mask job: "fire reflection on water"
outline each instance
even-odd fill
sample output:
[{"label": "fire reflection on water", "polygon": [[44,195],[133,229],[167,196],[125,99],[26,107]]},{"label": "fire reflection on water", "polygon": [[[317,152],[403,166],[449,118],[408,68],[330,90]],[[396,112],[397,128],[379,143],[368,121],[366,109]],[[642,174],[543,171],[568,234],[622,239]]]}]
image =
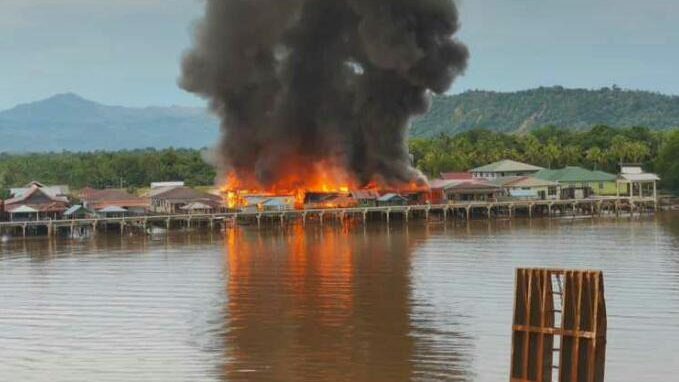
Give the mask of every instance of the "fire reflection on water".
[{"label": "fire reflection on water", "polygon": [[[412,245],[404,234],[398,241],[387,240],[388,232],[371,233],[370,238],[356,238],[361,234],[351,230],[323,229],[310,230],[297,226],[263,238],[261,233],[237,229],[227,232],[227,281],[228,307],[226,311],[227,328],[224,339],[227,358],[223,371],[225,380],[274,380],[307,381],[315,380],[388,381],[409,380],[412,375],[412,355],[415,344],[410,333],[411,292],[409,282],[410,256]],[[367,273],[372,277],[361,277]]]}]

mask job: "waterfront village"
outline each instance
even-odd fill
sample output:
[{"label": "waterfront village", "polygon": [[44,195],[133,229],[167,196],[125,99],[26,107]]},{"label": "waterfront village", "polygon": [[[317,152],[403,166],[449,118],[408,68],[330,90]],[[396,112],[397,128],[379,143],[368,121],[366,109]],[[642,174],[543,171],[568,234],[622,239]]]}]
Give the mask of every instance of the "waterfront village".
[{"label": "waterfront village", "polygon": [[11,189],[9,199],[0,202],[0,220],[13,222],[47,220],[63,220],[97,218],[114,218],[153,215],[187,215],[237,212],[250,213],[293,210],[298,209],[325,209],[420,205],[436,205],[461,202],[491,202],[601,199],[619,197],[646,199],[657,199],[657,175],[645,172],[639,165],[621,165],[619,175],[577,167],[567,167],[559,169],[548,169],[511,160],[502,160],[464,172],[442,173],[438,179],[430,180],[429,191],[380,193],[373,190],[358,190],[342,193],[308,194],[301,207],[294,196],[280,195],[243,195],[244,202],[236,208],[227,206],[219,190],[200,190],[188,187],[181,181],[152,183],[149,188],[136,194],[123,189],[95,189],[87,187],[74,193],[67,185],[47,185],[34,181],[20,188]]}]

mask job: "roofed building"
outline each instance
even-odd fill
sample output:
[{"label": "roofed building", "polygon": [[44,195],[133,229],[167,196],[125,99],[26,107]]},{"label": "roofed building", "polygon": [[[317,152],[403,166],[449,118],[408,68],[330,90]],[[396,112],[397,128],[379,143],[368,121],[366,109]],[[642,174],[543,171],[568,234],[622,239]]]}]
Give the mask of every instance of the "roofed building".
[{"label": "roofed building", "polygon": [[225,209],[223,197],[198,191],[188,187],[162,187],[151,191],[146,195],[150,200],[150,204],[152,212],[169,214],[182,213],[187,213],[181,208],[192,203],[199,202],[212,207],[214,211],[220,211]]},{"label": "roofed building", "polygon": [[377,200],[379,197],[379,192],[372,190],[358,190],[351,192],[352,199],[355,199],[359,207],[373,207],[377,205]]},{"label": "roofed building", "polygon": [[502,197],[504,191],[501,187],[484,180],[473,180],[475,181],[458,182],[450,184],[444,187],[445,200],[449,201],[494,201]]},{"label": "roofed building", "polygon": [[547,180],[559,183],[561,190],[561,199],[581,199],[596,195],[603,196],[615,196],[617,193],[617,176],[602,171],[585,169],[580,167],[569,166],[562,169],[544,169],[535,174],[536,178]]},{"label": "roofed building", "polygon": [[542,167],[532,165],[512,160],[506,159],[476,168],[469,171],[474,178],[495,179],[493,178],[512,176],[523,176],[532,175],[543,169]]},{"label": "roofed building", "polygon": [[[430,187],[429,198],[429,202],[433,204],[442,204],[448,202],[445,192],[446,188],[461,182],[460,180],[451,179],[447,179],[434,179],[429,182]],[[471,182],[471,177],[467,180]]]},{"label": "roofed building", "polygon": [[473,179],[473,176],[471,172],[444,172],[440,174],[441,179],[446,180],[469,180]]},{"label": "roofed building", "polygon": [[506,177],[496,178],[490,182],[503,188],[509,197],[517,199],[555,200],[560,198],[560,186],[558,182],[536,178],[531,176],[514,176],[510,177]]},{"label": "roofed building", "polygon": [[149,198],[142,198],[120,189],[112,189],[98,190],[90,188],[85,188],[80,195],[84,207],[99,212],[104,209],[118,207],[118,213],[123,213],[119,210],[125,210],[125,215],[143,215],[150,209],[150,202]]},{"label": "roofed building", "polygon": [[40,182],[36,181],[32,181],[23,187],[15,188],[10,188],[10,193],[11,197],[15,198],[20,197],[24,194],[28,192],[35,187],[42,189],[44,193],[54,196],[61,197],[67,197],[70,193],[70,188],[66,185],[58,185],[48,186]]},{"label": "roofed building", "polygon": [[620,194],[632,197],[652,197],[657,199],[657,182],[660,181],[660,177],[656,174],[644,172],[640,165],[621,165],[621,172],[617,181],[618,196]]},{"label": "roofed building", "polygon": [[408,204],[408,199],[405,197],[395,193],[388,193],[381,196],[377,199],[377,206],[404,206]]},{"label": "roofed building", "polygon": [[10,220],[29,220],[52,219],[59,219],[69,207],[69,201],[66,196],[54,195],[51,190],[37,185],[32,185],[28,190],[22,190],[14,197],[5,201],[4,206],[5,212],[10,215]]},{"label": "roofed building", "polygon": [[80,204],[74,205],[64,212],[63,217],[66,219],[85,219],[95,217],[96,214],[91,210],[87,208]]}]

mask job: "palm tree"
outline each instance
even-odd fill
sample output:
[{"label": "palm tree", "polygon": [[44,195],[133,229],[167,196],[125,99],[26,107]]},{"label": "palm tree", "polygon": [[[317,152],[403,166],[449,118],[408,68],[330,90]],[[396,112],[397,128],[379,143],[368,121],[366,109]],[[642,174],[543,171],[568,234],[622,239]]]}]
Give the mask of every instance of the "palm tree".
[{"label": "palm tree", "polygon": [[605,168],[605,163],[606,165],[607,159],[605,153],[600,148],[595,146],[586,151],[586,160],[593,165],[594,169]]},{"label": "palm tree", "polygon": [[543,150],[544,155],[547,160],[548,166],[551,170],[553,164],[554,166],[561,156],[561,148],[557,145],[556,140],[551,139],[545,147],[544,145],[544,152]]},{"label": "palm tree", "polygon": [[577,146],[573,145],[568,145],[562,149],[561,156],[561,161],[563,165],[575,165],[579,163],[581,156],[582,158],[582,153],[581,149]]},{"label": "palm tree", "polygon": [[624,163],[630,155],[629,151],[630,151],[629,141],[625,136],[621,136],[614,137],[608,150],[608,155],[615,161],[619,163]]},{"label": "palm tree", "polygon": [[635,163],[639,163],[646,159],[650,154],[650,148],[644,143],[640,141],[637,141],[628,143],[628,151],[630,160]]}]

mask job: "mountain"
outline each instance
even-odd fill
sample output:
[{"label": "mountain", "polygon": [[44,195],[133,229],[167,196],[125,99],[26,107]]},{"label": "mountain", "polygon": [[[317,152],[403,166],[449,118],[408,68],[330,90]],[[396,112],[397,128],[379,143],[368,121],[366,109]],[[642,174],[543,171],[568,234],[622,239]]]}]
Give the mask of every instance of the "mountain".
[{"label": "mountain", "polygon": [[[87,100],[75,94],[68,93],[31,103],[21,105],[0,113],[0,152],[17,152],[114,150],[153,147],[159,148],[172,147],[198,148],[208,146],[216,142],[218,135],[218,120],[202,108],[176,107],[160,107],[134,108],[105,105]],[[636,126],[644,126],[655,129],[679,128],[679,97],[641,91],[622,90],[615,87],[597,90],[569,89],[550,87],[510,93],[471,91],[458,95],[435,96],[430,113],[414,120],[411,132],[413,136],[423,137],[463,132],[475,128],[483,128],[504,132],[523,132],[548,125],[581,130],[602,123],[618,128]]]},{"label": "mountain", "polygon": [[198,148],[210,145],[218,136],[218,120],[201,108],[177,107],[160,107],[134,108],[103,105],[70,93],[53,96],[44,100],[21,105],[0,113],[0,151],[16,152],[113,150],[153,147],[159,148],[172,147],[187,147]]},{"label": "mountain", "polygon": [[434,98],[431,111],[427,115],[414,119],[411,135],[423,137],[434,136],[442,133],[449,134],[459,133],[475,128],[481,128],[508,133],[529,131],[536,128],[552,125],[562,128],[581,130],[600,124],[604,124],[618,128],[641,126],[662,130],[679,127],[679,97],[642,91],[622,90],[616,87],[597,90],[567,89],[560,87],[549,87],[509,93],[482,91],[471,91],[452,96],[439,96]]}]

